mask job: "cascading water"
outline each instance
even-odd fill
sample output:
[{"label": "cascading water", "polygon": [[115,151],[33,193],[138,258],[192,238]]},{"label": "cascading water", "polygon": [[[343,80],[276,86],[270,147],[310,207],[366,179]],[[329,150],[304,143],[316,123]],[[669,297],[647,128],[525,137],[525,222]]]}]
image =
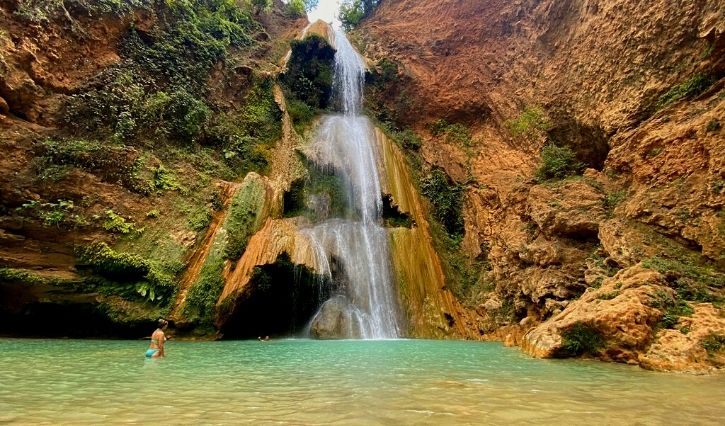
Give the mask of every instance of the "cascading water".
[{"label": "cascading water", "polygon": [[[396,297],[392,285],[387,232],[382,226],[382,195],[376,160],[373,126],[367,118],[361,115],[365,65],[363,60],[351,45],[343,32],[338,29],[335,33],[336,54],[333,95],[341,114],[323,116],[314,141],[307,149],[307,156],[323,169],[332,171],[341,178],[346,193],[349,212],[345,218],[328,219],[302,231],[310,238],[323,273],[333,278],[333,269],[341,269],[345,284],[341,293],[324,303],[311,322],[312,330],[327,329],[327,337],[376,339],[397,338],[401,332],[398,320]],[[333,259],[340,268],[332,268]]]}]

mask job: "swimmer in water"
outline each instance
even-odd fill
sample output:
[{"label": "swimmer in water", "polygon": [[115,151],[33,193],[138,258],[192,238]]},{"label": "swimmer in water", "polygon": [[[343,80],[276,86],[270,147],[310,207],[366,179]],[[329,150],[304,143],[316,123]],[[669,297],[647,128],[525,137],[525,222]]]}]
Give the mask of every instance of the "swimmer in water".
[{"label": "swimmer in water", "polygon": [[158,323],[158,327],[153,333],[151,337],[151,341],[150,345],[145,354],[146,358],[157,358],[164,357],[165,353],[164,349],[167,338],[164,332],[168,325],[168,321],[163,319],[159,319]]}]

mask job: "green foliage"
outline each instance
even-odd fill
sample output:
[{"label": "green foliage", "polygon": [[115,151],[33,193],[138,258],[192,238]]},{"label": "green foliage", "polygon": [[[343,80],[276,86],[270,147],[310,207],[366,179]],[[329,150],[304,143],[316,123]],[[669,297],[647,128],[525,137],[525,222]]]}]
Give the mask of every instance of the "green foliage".
[{"label": "green foliage", "polygon": [[134,222],[127,222],[125,218],[117,214],[112,210],[110,209],[105,211],[106,220],[103,224],[103,228],[107,231],[114,233],[124,234],[124,235],[132,233],[139,233],[143,232],[143,228],[136,228]]},{"label": "green foliage", "polygon": [[325,39],[314,34],[306,37],[302,40],[295,40],[291,42],[291,54],[288,64],[287,72],[282,76],[282,81],[289,92],[297,99],[304,102],[311,107],[323,109],[329,105],[332,88],[334,69],[334,60],[335,50],[329,45]]},{"label": "green foliage", "polygon": [[16,209],[16,212],[25,214],[31,217],[41,220],[44,226],[53,226],[59,229],[67,229],[80,227],[89,224],[81,214],[75,212],[76,207],[72,200],[58,200],[54,203],[44,203],[34,200],[26,203]]},{"label": "green foliage", "polygon": [[699,74],[697,74],[679,85],[673,87],[659,98],[655,104],[655,108],[658,110],[663,108],[681,99],[694,97],[702,93],[714,83],[714,79],[710,76]]},{"label": "green foliage", "polygon": [[153,172],[153,186],[158,190],[174,190],[178,189],[178,184],[175,179],[173,175],[165,168],[160,164]]},{"label": "green foliage", "polygon": [[725,345],[725,335],[713,332],[704,339],[701,344],[703,348],[707,351],[709,355],[713,355],[714,353],[722,350]]},{"label": "green foliage", "polygon": [[34,272],[22,269],[6,268],[0,268],[0,283],[20,283],[30,285],[53,285],[55,286],[69,283],[68,281],[59,278],[43,276]]},{"label": "green foliage", "polygon": [[652,306],[657,308],[663,311],[663,315],[658,325],[661,327],[668,329],[674,329],[678,323],[680,316],[691,316],[694,312],[693,308],[676,293],[674,296],[664,291],[660,290],[656,292],[653,298]]},{"label": "green foliage", "polygon": [[669,285],[676,290],[678,299],[701,302],[710,302],[719,303],[723,302],[722,294],[725,287],[725,274],[716,270],[712,267],[707,265],[698,265],[690,262],[686,263],[679,260],[659,256],[655,256],[643,261],[642,265],[647,268],[655,270],[663,274]]},{"label": "green foliage", "polygon": [[356,27],[361,21],[372,13],[379,3],[379,0],[344,0],[341,4],[338,16],[344,28],[349,31]]},{"label": "green foliage", "polygon": [[297,99],[293,96],[288,96],[286,100],[287,111],[293,123],[295,129],[298,133],[302,133],[306,127],[310,124],[318,113],[318,109],[315,108],[302,101]]},{"label": "green foliage", "polygon": [[715,132],[721,129],[722,127],[720,121],[716,119],[712,119],[707,123],[706,127],[706,131],[709,132]]},{"label": "green foliage", "polygon": [[255,13],[268,12],[270,11],[273,3],[272,0],[249,0],[252,7],[255,12]]},{"label": "green foliage", "polygon": [[512,135],[516,137],[522,136],[527,137],[531,137],[546,131],[551,125],[545,112],[540,107],[526,107],[522,113],[517,118],[510,120],[506,123]]},{"label": "green foliage", "polygon": [[146,213],[146,217],[148,218],[155,219],[160,217],[160,213],[158,209],[153,209]]},{"label": "green foliage", "polygon": [[143,299],[160,304],[168,303],[173,295],[175,288],[173,276],[167,271],[153,263],[146,260],[139,256],[126,253],[119,253],[110,248],[106,243],[98,242],[77,249],[79,266],[88,268],[104,278],[95,282],[99,291],[106,294],[116,294],[129,298],[139,297]]},{"label": "green foliage", "polygon": [[432,205],[434,218],[443,225],[447,233],[455,239],[461,239],[464,232],[462,215],[463,199],[463,187],[459,184],[454,183],[446,174],[443,170],[435,169],[428,175],[421,179],[420,185],[422,194],[426,196],[430,201]]},{"label": "green foliage", "polygon": [[320,0],[289,0],[287,4],[288,9],[292,15],[300,17],[305,16],[306,12],[307,12],[315,8],[318,4]]},{"label": "green foliage", "polygon": [[605,209],[610,217],[612,213],[617,206],[626,199],[627,195],[627,190],[619,190],[614,192],[608,193],[605,195],[604,204]]},{"label": "green foliage", "polygon": [[578,356],[584,354],[597,354],[599,350],[605,346],[605,341],[600,332],[590,325],[578,322],[565,330],[561,331],[562,343],[558,356]]},{"label": "green foliage", "polygon": [[431,133],[435,136],[443,136],[447,142],[458,143],[466,147],[470,147],[473,143],[470,129],[466,126],[460,123],[450,123],[443,119],[439,119],[431,125]]},{"label": "green foliage", "polygon": [[26,21],[38,24],[47,24],[56,19],[68,17],[69,10],[81,11],[91,15],[98,14],[108,14],[123,15],[135,9],[147,6],[145,0],[18,0],[15,15],[19,18]]},{"label": "green foliage", "polygon": [[169,137],[187,142],[191,142],[195,140],[211,115],[211,111],[204,101],[197,98],[182,88],[180,88],[168,94],[162,91],[155,93],[146,99],[141,112],[142,116],[138,117],[138,121],[142,121],[146,128],[153,129],[161,136]]},{"label": "green foliage", "polygon": [[547,180],[562,179],[580,173],[585,165],[578,161],[574,152],[568,147],[561,147],[551,144],[544,146],[541,152],[541,163],[535,174],[537,181],[542,182]]},{"label": "green foliage", "polygon": [[421,138],[410,129],[406,129],[393,134],[394,139],[404,148],[410,150],[416,151],[420,149],[422,142]]}]

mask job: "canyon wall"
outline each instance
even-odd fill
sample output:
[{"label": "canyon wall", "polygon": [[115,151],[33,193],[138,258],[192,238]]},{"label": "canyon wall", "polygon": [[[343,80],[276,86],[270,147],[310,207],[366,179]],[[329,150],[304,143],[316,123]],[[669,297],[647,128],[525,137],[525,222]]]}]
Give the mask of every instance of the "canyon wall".
[{"label": "canyon wall", "polygon": [[[537,356],[567,356],[585,354],[656,369],[705,370],[722,365],[725,226],[725,141],[722,128],[725,105],[725,7],[717,1],[517,1],[383,1],[351,36],[369,59],[372,74],[367,106],[394,132],[413,131],[422,137],[422,145],[409,147],[408,153],[421,179],[440,169],[463,191],[464,236],[456,249],[467,257],[476,283],[456,294],[478,317],[478,336],[503,340]],[[552,145],[573,154],[571,172],[548,175],[543,147]]]}]

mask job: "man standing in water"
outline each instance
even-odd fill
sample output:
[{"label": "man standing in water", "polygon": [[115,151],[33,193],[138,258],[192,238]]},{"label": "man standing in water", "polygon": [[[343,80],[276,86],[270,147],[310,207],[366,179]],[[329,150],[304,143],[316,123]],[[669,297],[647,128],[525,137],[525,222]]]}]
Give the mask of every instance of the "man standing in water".
[{"label": "man standing in water", "polygon": [[159,319],[158,323],[158,327],[153,333],[151,337],[151,341],[150,345],[145,354],[146,358],[157,358],[165,356],[164,348],[167,338],[164,332],[168,325],[168,321],[163,319]]}]

